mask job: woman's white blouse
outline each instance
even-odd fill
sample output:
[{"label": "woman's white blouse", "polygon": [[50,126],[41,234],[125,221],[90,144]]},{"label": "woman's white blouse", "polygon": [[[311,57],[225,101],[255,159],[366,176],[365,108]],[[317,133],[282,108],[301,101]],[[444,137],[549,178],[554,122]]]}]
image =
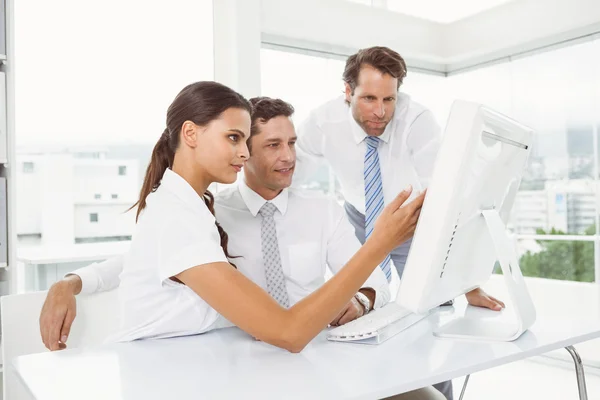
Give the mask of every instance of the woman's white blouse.
[{"label": "woman's white blouse", "polygon": [[148,196],[146,207],[139,219],[129,252],[125,257],[119,292],[121,313],[121,326],[119,332],[109,340],[114,341],[127,341],[146,338],[161,338],[196,334],[231,325],[223,318],[190,288],[168,279],[190,268],[216,262],[228,262],[220,245],[220,237],[215,224],[215,219],[202,199],[183,178],[171,170],[167,169],[157,190]]}]

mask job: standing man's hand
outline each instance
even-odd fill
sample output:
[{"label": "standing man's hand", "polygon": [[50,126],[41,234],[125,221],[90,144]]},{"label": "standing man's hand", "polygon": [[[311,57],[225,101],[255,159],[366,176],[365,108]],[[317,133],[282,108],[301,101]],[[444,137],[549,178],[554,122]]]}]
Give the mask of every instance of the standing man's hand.
[{"label": "standing man's hand", "polygon": [[488,294],[480,288],[477,288],[465,294],[469,304],[475,306],[481,307],[488,308],[495,311],[500,311],[505,308],[505,304],[501,301]]},{"label": "standing man's hand", "polygon": [[334,319],[330,324],[332,326],[341,326],[362,316],[365,314],[365,310],[363,306],[353,297],[351,300]]},{"label": "standing man's hand", "polygon": [[71,275],[54,284],[50,289],[42,309],[39,321],[41,337],[44,344],[48,349],[52,351],[65,349],[71,327],[76,315],[76,304],[75,295],[81,291],[82,284],[79,276],[75,275]]}]

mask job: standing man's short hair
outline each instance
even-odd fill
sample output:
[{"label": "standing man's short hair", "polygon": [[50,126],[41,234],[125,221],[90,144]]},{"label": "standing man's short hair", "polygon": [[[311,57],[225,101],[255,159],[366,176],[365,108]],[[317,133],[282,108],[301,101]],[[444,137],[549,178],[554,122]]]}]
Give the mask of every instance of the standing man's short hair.
[{"label": "standing man's short hair", "polygon": [[403,58],[395,51],[385,47],[377,46],[359,50],[356,54],[351,56],[347,59],[343,75],[343,79],[350,87],[353,94],[358,82],[359,73],[363,65],[369,65],[381,72],[383,74],[388,74],[398,79],[398,89],[407,73],[406,63]]}]

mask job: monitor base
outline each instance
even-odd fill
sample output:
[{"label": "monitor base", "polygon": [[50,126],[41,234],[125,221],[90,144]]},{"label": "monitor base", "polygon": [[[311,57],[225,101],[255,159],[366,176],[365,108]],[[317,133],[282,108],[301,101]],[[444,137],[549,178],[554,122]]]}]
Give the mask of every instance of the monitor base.
[{"label": "monitor base", "polygon": [[495,248],[497,259],[500,264],[514,311],[516,321],[508,322],[477,318],[460,317],[455,319],[434,331],[435,336],[445,338],[457,338],[475,340],[504,341],[512,341],[517,339],[528,329],[532,326],[536,319],[536,311],[523,277],[514,248],[506,233],[506,228],[497,210],[482,210],[482,215],[486,222]]}]

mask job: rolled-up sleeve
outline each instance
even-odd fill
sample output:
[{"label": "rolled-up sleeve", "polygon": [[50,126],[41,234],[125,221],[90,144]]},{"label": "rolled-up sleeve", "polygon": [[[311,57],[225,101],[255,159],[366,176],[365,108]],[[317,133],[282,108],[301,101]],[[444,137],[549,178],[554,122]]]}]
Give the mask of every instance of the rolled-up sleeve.
[{"label": "rolled-up sleeve", "polygon": [[82,268],[76,270],[66,275],[75,275],[79,276],[82,282],[82,288],[80,294],[92,294],[98,292],[109,291],[119,286],[120,282],[120,275],[123,269],[123,256],[117,256],[102,262],[94,263]]}]

